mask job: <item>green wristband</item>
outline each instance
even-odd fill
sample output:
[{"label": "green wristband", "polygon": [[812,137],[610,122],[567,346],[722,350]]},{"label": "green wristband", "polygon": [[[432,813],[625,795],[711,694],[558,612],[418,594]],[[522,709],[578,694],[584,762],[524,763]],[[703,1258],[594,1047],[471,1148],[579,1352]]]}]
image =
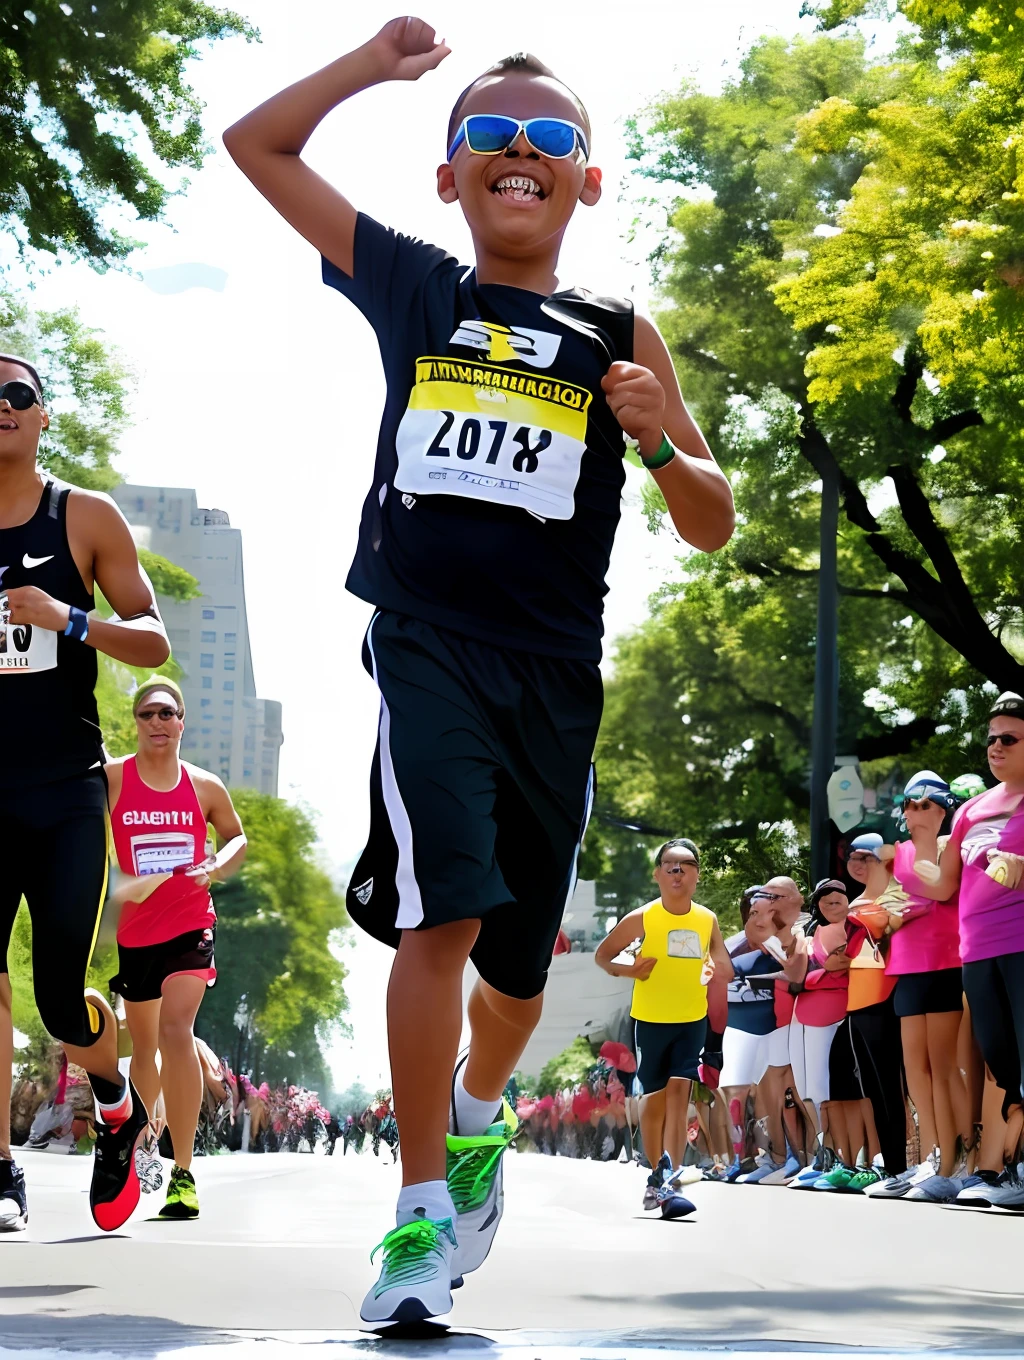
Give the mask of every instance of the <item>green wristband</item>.
[{"label": "green wristband", "polygon": [[640,455],[641,460],[645,468],[652,472],[664,468],[673,460],[676,454],[675,448],[663,432],[661,444],[653,458],[647,459]]}]

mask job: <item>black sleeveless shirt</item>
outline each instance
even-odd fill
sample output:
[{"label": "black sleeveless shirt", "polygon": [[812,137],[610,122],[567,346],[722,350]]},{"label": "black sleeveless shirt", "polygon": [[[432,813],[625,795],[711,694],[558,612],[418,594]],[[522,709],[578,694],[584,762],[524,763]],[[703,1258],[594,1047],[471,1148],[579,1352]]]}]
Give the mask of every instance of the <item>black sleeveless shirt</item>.
[{"label": "black sleeveless shirt", "polygon": [[98,656],[92,647],[51,631],[8,623],[6,589],[34,585],[61,602],[88,611],[94,607],[94,597],[87,592],[69,546],[66,525],[67,501],[71,487],[48,479],[34,515],[24,524],[0,529],[0,725],[5,771],[15,787],[31,787],[84,773],[102,759],[102,741],[95,696]]},{"label": "black sleeveless shirt", "polygon": [[[397,234],[361,214],[356,229],[353,279],[324,258],[323,279],[357,304],[376,332],[388,384],[376,455],[373,483],[363,507],[357,550],[346,584],[353,593],[380,607],[424,619],[498,645],[549,655],[599,660],[605,579],[622,500],[624,438],[599,385],[612,362],[633,359],[633,309],[631,303],[572,289],[546,297],[512,286],[478,284],[475,272],[434,246]],[[360,393],[342,388],[338,409],[342,423],[344,406],[361,400]]]}]

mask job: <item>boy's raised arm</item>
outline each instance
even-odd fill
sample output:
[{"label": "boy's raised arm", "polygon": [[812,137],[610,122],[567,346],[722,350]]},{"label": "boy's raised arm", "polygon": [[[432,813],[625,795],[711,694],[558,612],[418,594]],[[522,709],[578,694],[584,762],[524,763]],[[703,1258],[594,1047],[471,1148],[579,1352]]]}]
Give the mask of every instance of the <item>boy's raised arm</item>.
[{"label": "boy's raised arm", "polygon": [[225,130],[224,145],[240,169],[288,222],[328,259],[349,276],[353,276],[356,209],[342,194],[304,163],[300,153],[317,126],[334,107],[367,87],[390,80],[414,80],[438,65],[450,51],[444,43],[437,43],[433,29],[420,19],[405,17],[389,21],[374,38],[317,72],[284,89]]}]

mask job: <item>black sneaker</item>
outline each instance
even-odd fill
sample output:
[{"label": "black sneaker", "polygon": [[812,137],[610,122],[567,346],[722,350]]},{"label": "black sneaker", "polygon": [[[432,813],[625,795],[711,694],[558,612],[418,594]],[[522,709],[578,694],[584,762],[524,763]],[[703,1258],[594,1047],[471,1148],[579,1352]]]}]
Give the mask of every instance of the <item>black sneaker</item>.
[{"label": "black sneaker", "polygon": [[12,1160],[0,1160],[0,1232],[11,1231],[23,1231],[27,1226],[28,1219],[27,1198],[23,1171]]},{"label": "black sneaker", "polygon": [[129,1080],[128,1085],[133,1109],[126,1120],[114,1129],[101,1120],[97,1121],[93,1172],[90,1190],[90,1207],[97,1226],[108,1232],[117,1230],[127,1221],[139,1202],[141,1191],[136,1165],[135,1155],[149,1128],[149,1116],[137,1092]]}]

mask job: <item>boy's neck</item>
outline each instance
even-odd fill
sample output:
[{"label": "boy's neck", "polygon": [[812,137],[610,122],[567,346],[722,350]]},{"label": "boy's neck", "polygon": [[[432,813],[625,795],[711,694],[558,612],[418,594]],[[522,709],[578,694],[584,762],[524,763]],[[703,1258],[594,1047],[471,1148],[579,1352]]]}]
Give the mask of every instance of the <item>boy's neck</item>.
[{"label": "boy's neck", "polygon": [[0,507],[11,504],[21,497],[33,493],[40,494],[43,483],[42,474],[37,470],[35,458],[23,459],[0,460]]},{"label": "boy's neck", "polygon": [[497,253],[478,240],[474,239],[477,282],[482,285],[496,284],[514,287],[547,297],[557,291],[559,285],[555,271],[557,266],[560,243],[560,238],[544,254],[525,258],[509,257]]},{"label": "boy's neck", "polygon": [[157,791],[168,792],[177,787],[181,777],[181,768],[178,750],[172,747],[168,747],[161,751],[139,751],[136,756],[136,770],[146,784]]},{"label": "boy's neck", "polygon": [[680,915],[684,915],[689,913],[692,907],[692,897],[682,897],[670,902],[663,897],[661,898],[663,908],[671,914]]}]

